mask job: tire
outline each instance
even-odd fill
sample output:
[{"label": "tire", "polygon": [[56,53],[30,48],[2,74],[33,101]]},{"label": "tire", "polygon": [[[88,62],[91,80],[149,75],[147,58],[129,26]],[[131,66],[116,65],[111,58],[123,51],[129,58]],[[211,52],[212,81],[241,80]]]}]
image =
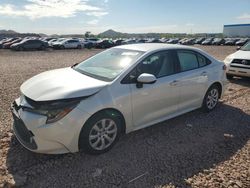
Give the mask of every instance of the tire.
[{"label": "tire", "polygon": [[82,48],[80,44],[79,46],[78,44],[77,49],[81,49]]},{"label": "tire", "polygon": [[66,48],[62,45],[61,44],[60,49],[64,49]]},{"label": "tire", "polygon": [[21,45],[19,48],[18,46],[18,51],[24,51],[24,49]]},{"label": "tire", "polygon": [[226,74],[228,75],[226,75],[227,79],[231,80],[232,78],[233,80],[233,75]]},{"label": "tire", "polygon": [[41,45],[40,50],[45,50],[47,48],[43,45]]},{"label": "tire", "polygon": [[[118,115],[113,115],[116,113],[112,113],[108,111],[104,111],[97,113],[90,118],[84,125],[81,131],[79,138],[79,150],[81,150],[86,153],[91,154],[101,154],[106,152],[110,150],[115,144],[118,140],[120,136],[121,132],[122,121],[121,120]],[[107,140],[110,139],[110,141]],[[105,126],[105,131],[104,129]]]},{"label": "tire", "polygon": [[214,85],[212,85],[208,90],[206,93],[205,98],[204,96],[202,108],[205,112],[209,112],[213,110],[214,110],[218,103],[220,95],[220,91],[218,86]]}]

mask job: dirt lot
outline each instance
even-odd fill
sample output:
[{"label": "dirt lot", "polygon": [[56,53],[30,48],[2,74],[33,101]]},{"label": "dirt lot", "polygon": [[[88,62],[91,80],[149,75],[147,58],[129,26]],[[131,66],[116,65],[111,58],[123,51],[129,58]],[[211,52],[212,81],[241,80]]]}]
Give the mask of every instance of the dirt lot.
[{"label": "dirt lot", "polygon": [[[11,127],[13,122],[9,108],[11,103],[19,94],[19,88],[22,82],[36,74],[51,69],[69,66],[86,58],[98,52],[98,50],[79,50],[35,52],[13,52],[6,50],[0,50],[0,172],[0,187],[22,186],[27,187],[190,187],[250,187],[250,79],[236,79],[231,82],[225,95],[216,109],[208,114],[197,110],[173,119],[133,133],[123,136],[115,147],[108,153],[97,156],[93,156],[82,153],[59,155],[45,155],[32,153],[21,146],[12,134]],[[229,54],[235,51],[235,47],[215,47],[210,46],[202,48],[222,61]]]}]

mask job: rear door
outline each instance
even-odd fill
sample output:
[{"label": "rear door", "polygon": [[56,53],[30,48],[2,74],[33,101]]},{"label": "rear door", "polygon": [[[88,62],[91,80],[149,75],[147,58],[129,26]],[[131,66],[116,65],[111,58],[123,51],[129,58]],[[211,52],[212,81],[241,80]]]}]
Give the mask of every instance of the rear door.
[{"label": "rear door", "polygon": [[179,71],[177,80],[175,80],[176,84],[180,89],[180,94],[179,107],[180,111],[187,111],[194,108],[201,106],[206,90],[208,81],[208,74],[206,64],[207,66],[210,62],[207,58],[197,52],[190,50],[178,50],[177,49],[176,54],[179,64]]}]

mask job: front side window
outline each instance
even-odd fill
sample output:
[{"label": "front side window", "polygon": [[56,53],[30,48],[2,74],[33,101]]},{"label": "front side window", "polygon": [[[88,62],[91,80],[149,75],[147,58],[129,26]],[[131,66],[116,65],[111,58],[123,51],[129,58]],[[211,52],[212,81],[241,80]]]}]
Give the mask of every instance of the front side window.
[{"label": "front side window", "polygon": [[105,81],[111,81],[115,79],[121,72],[133,64],[144,52],[139,51],[131,50],[116,48],[112,48],[96,55],[86,60],[74,67],[75,70],[82,73],[95,78]]},{"label": "front side window", "polygon": [[146,58],[141,62],[124,78],[122,82],[124,84],[131,83],[135,83],[138,76],[141,74],[145,73],[152,74],[157,78],[158,78],[171,75],[175,73],[176,73],[175,62],[170,51],[161,51],[163,52],[158,52],[154,54],[149,56]]},{"label": "front side window", "polygon": [[138,75],[142,74],[143,73],[153,74],[157,78],[170,75],[174,73],[175,72],[174,63],[173,59],[171,57],[169,52],[163,51],[165,52],[159,52],[152,55],[148,57],[137,66]]},{"label": "front side window", "polygon": [[177,54],[180,64],[180,69],[182,72],[185,71],[191,70],[195,69],[199,67],[199,64],[197,58],[195,54],[191,52],[182,51],[178,51]]}]

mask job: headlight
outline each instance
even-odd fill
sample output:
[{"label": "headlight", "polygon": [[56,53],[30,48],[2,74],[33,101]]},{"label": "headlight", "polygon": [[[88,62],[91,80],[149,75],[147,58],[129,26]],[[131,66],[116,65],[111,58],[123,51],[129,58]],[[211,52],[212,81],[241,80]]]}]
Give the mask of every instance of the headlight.
[{"label": "headlight", "polygon": [[230,64],[232,62],[233,58],[229,57],[226,57],[224,61],[225,64]]},{"label": "headlight", "polygon": [[46,105],[41,105],[40,107],[36,108],[24,108],[24,110],[34,113],[42,115],[47,116],[46,124],[47,122],[47,124],[56,122],[64,117],[75,108],[80,101],[74,101],[72,102],[60,102],[52,104]]}]

